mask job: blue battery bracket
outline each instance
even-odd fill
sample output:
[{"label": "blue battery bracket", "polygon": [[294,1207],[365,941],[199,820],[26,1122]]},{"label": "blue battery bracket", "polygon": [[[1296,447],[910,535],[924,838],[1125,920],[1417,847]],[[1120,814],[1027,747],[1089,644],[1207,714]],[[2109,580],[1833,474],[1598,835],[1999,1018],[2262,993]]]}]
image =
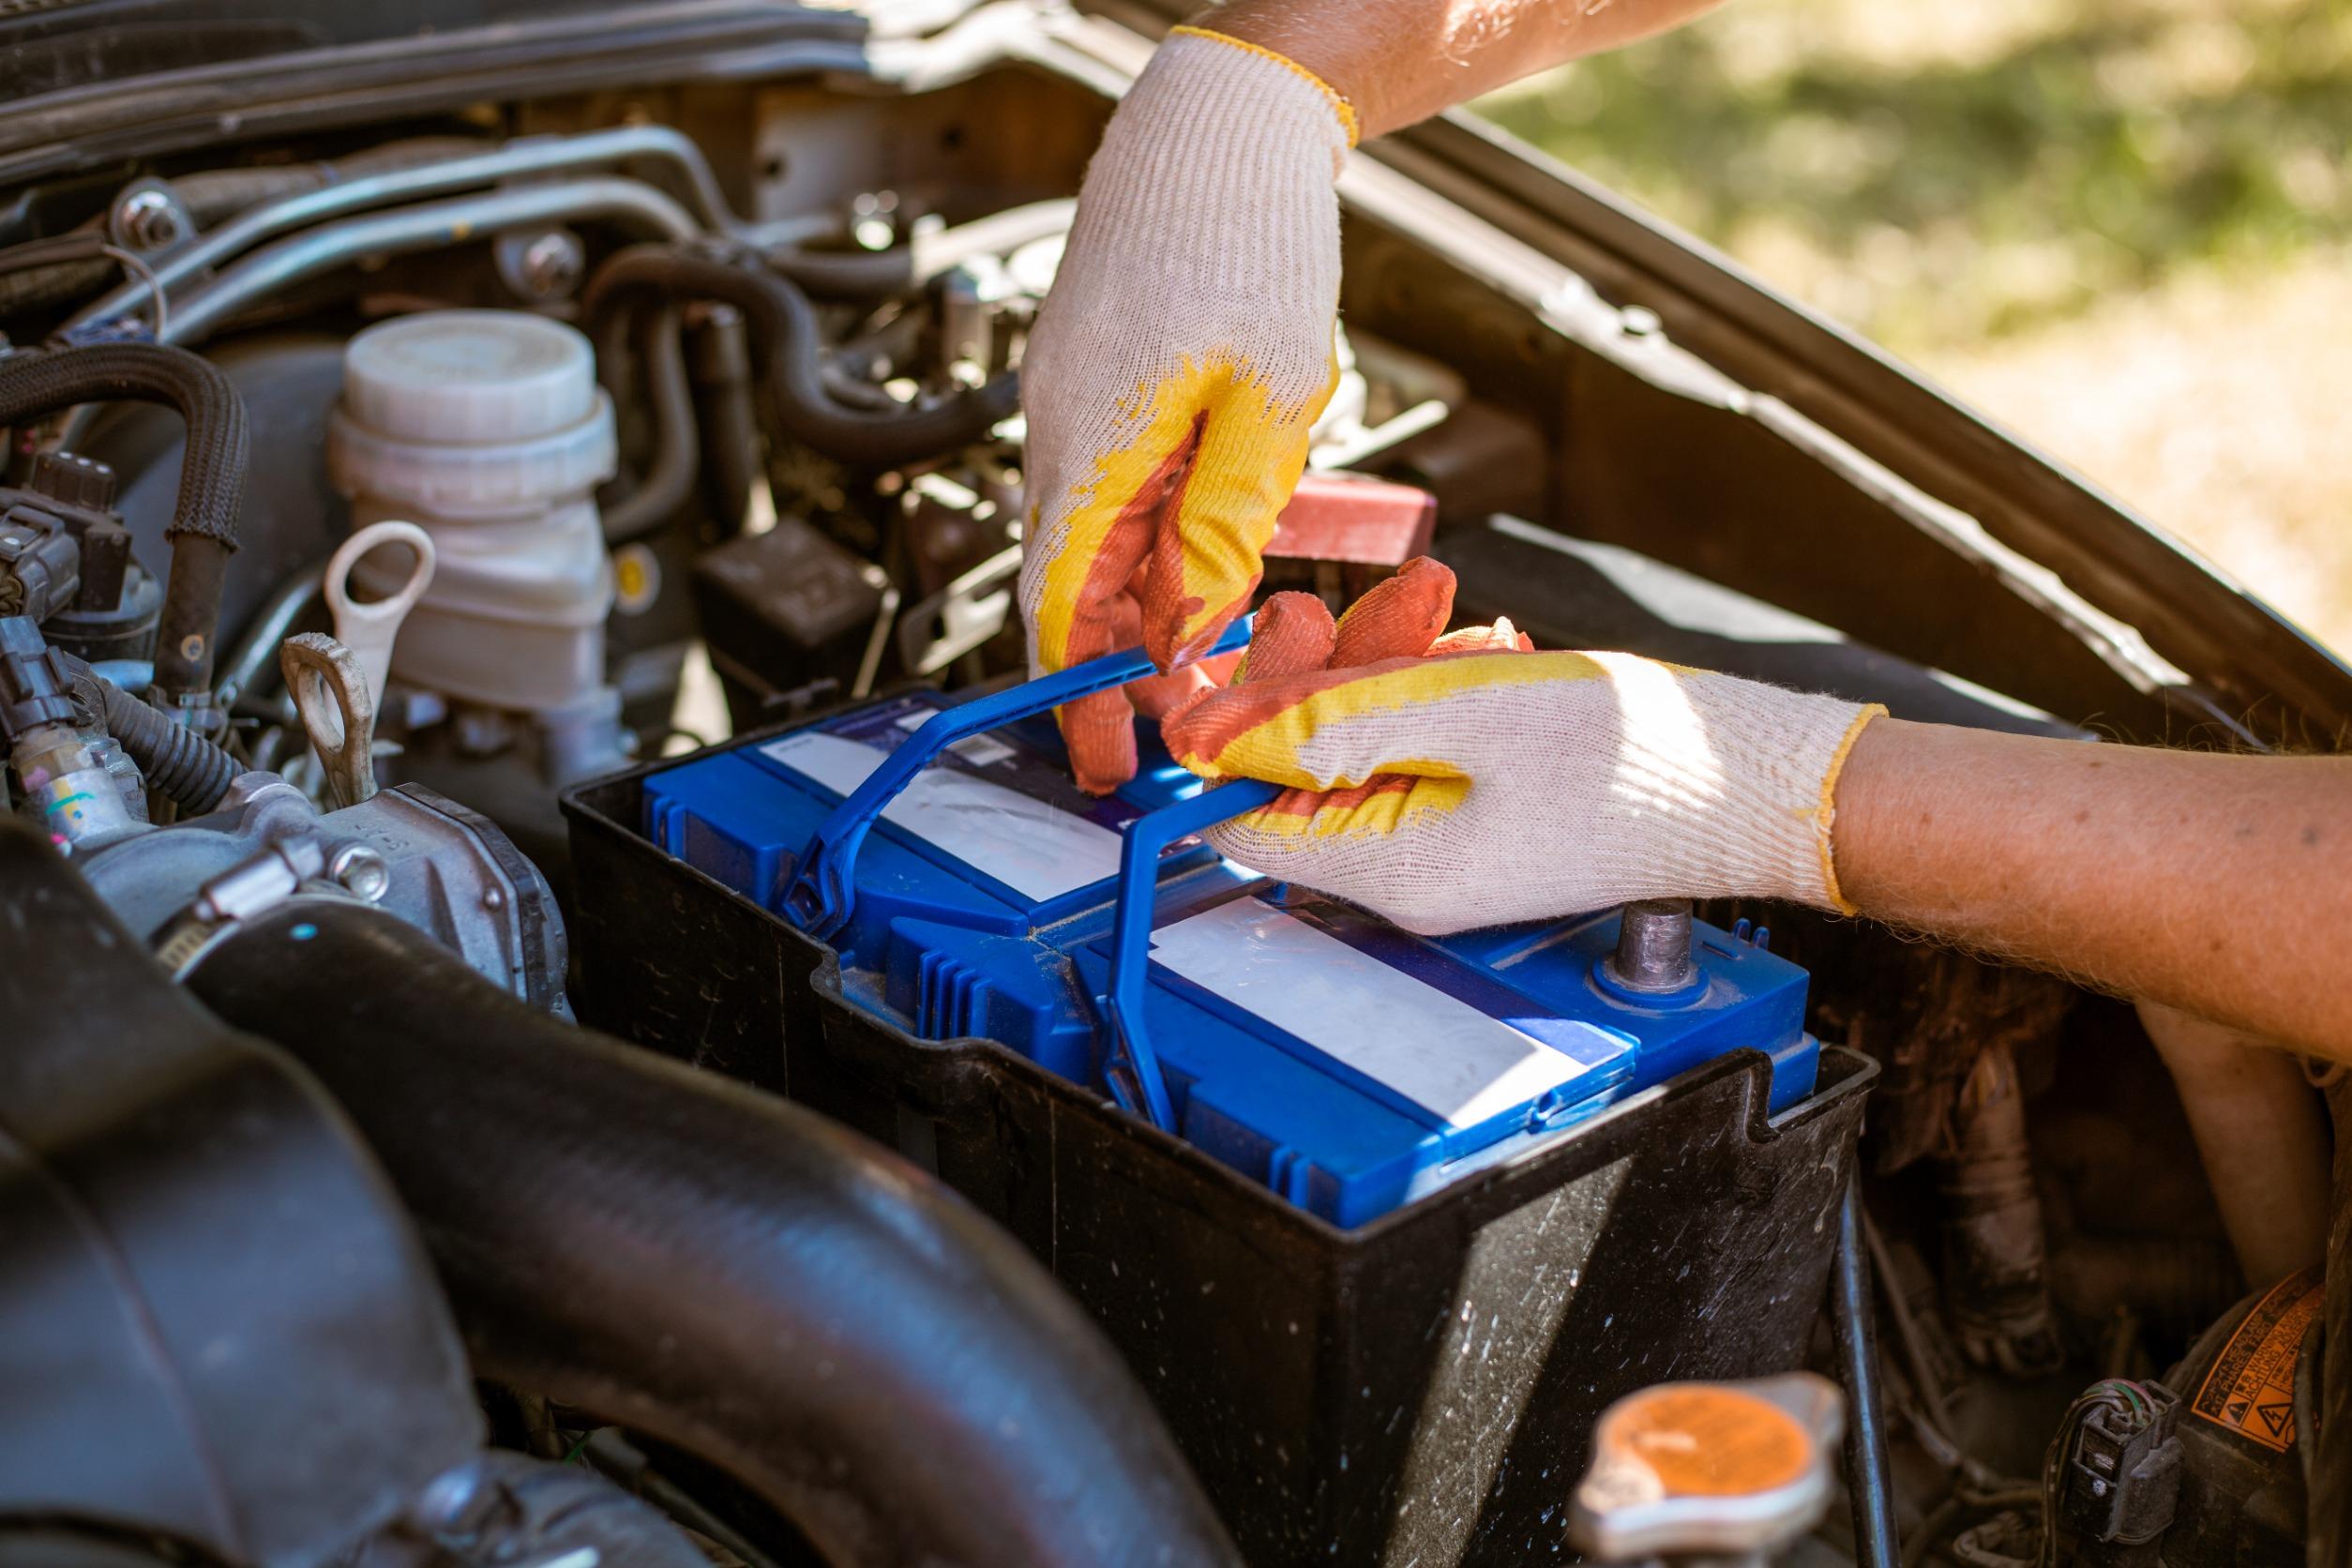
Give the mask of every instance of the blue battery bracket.
[{"label": "blue battery bracket", "polygon": [[[1161,854],[1179,839],[1271,803],[1283,792],[1280,785],[1242,778],[1139,818],[1128,827],[1122,852],[1108,990],[1096,1003],[1108,1030],[1111,1069],[1106,1076],[1114,1097],[1131,1113],[1147,1115],[1153,1123],[1174,1134],[1178,1125],[1157,1055],[1148,1036],[1144,1001]],[[1132,1085],[1121,1082],[1123,1072],[1132,1078]]]},{"label": "blue battery bracket", "polygon": [[[884,807],[922,769],[957,741],[1043,713],[1085,696],[1124,686],[1155,672],[1150,657],[1140,647],[1103,656],[1059,671],[939,711],[900,746],[826,818],[796,858],[793,876],[781,899],[781,912],[800,928],[821,939],[830,939],[850,921],[855,903],[854,869],[859,850]],[[1207,652],[1213,656],[1246,647],[1254,616],[1234,621]]]}]

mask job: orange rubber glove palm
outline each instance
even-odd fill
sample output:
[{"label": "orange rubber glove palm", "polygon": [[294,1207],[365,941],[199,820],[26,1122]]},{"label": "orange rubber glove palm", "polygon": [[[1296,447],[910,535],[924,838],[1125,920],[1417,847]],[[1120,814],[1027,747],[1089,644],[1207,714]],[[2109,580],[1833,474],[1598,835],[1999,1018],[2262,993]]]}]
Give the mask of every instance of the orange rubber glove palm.
[{"label": "orange rubber glove palm", "polygon": [[1278,594],[1263,610],[1246,659],[1229,688],[1198,695],[1166,718],[1162,731],[1178,761],[1210,779],[1247,776],[1291,787],[1280,799],[1207,834],[1221,852],[1249,867],[1349,899],[1410,929],[1431,934],[1595,910],[1640,897],[1743,896],[1787,898],[1852,912],[1838,891],[1829,840],[1836,776],[1856,734],[1881,710],[1621,654],[1537,652],[1506,623],[1440,635],[1452,609],[1453,574],[1423,559],[1368,595],[1334,626],[1319,599]]}]

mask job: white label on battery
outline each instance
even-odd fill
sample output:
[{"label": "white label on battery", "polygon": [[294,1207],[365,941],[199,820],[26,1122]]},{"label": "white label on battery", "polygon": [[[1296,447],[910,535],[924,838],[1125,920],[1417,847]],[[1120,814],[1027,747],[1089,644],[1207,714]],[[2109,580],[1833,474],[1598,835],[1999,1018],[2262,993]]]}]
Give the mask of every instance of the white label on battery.
[{"label": "white label on battery", "polygon": [[1154,932],[1153,958],[1177,974],[1234,1003],[1458,1126],[1472,1127],[1593,1070],[1591,1066],[1257,898],[1231,900]]},{"label": "white label on battery", "polygon": [[[1123,839],[1112,829],[1067,813],[1010,788],[952,769],[927,766],[884,807],[882,816],[1033,902],[1042,902],[1117,874]],[[792,735],[760,747],[762,754],[846,796],[881,764],[886,751],[839,735],[811,731]]]},{"label": "white label on battery", "polygon": [[[949,744],[947,748],[977,765],[989,765],[1015,756],[1013,747],[983,732]],[[894,721],[895,727],[912,732],[926,724],[940,710],[918,708],[906,713]]]}]

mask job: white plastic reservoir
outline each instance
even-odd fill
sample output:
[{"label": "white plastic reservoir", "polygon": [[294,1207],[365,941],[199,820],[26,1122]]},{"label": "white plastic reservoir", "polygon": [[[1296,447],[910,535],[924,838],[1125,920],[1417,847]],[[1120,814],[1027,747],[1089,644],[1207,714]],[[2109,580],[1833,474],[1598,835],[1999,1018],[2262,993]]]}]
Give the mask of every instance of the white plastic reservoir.
[{"label": "white plastic reservoir", "polygon": [[[346,351],[342,399],[329,419],[327,458],[332,481],[351,501],[354,530],[385,519],[412,520],[432,534],[439,563],[430,587],[403,626],[393,654],[392,675],[408,685],[505,709],[532,711],[565,706],[604,685],[603,626],[613,599],[612,575],[593,491],[615,471],[616,451],[611,403],[596,384],[590,342],[569,325],[519,311],[456,310],[414,314],[380,324],[354,336]],[[353,580],[369,596],[394,593],[407,576],[397,551],[379,550],[356,565]]]}]

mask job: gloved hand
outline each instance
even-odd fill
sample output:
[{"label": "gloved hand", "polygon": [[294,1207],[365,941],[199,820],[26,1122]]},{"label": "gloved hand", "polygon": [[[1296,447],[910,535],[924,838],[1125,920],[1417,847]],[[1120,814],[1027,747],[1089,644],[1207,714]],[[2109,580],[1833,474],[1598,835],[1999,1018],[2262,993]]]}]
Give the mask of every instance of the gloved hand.
[{"label": "gloved hand", "polygon": [[[1340,273],[1336,174],[1352,138],[1353,118],[1343,99],[1301,67],[1251,44],[1181,26],[1164,42],[1112,118],[1085,178],[1069,243],[1022,364],[1030,509],[1020,591],[1034,675],[1142,641],[1163,671],[1186,667],[1245,607],[1260,575],[1260,554],[1305,462],[1309,430],[1336,384],[1334,340]],[[1078,783],[1099,793],[1133,776],[1135,759],[1127,700],[1115,691],[1069,705],[1061,716]],[[1208,683],[1198,673],[1145,688],[1138,705],[1163,705]]]},{"label": "gloved hand", "polygon": [[1249,776],[1292,787],[1274,804],[1208,832],[1217,850],[1248,867],[1349,899],[1411,930],[1431,934],[1590,911],[1641,897],[1763,897],[1854,912],[1839,891],[1830,845],[1836,776],[1857,734],[1883,710],[1621,654],[1536,652],[1507,623],[1439,637],[1452,608],[1453,574],[1424,559],[1365,596],[1336,626],[1311,595],[1277,595],[1262,609],[1247,656],[1229,688],[1200,694],[1163,722],[1168,747],[1185,766],[1211,779]]}]

